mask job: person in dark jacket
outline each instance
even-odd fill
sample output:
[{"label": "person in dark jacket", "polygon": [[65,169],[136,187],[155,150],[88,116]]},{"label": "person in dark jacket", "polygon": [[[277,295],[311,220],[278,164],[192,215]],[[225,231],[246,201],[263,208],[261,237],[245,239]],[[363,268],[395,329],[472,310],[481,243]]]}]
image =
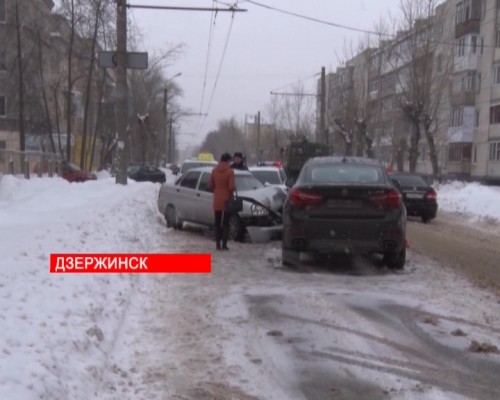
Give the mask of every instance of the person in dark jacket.
[{"label": "person in dark jacket", "polygon": [[240,152],[235,152],[234,154],[233,163],[230,165],[232,169],[247,170],[248,170],[248,168],[245,163],[244,160],[243,154]]},{"label": "person in dark jacket", "polygon": [[213,191],[213,207],[215,219],[215,230],[216,250],[229,250],[227,244],[229,233],[229,222],[230,214],[225,211],[225,204],[236,189],[235,182],[234,171],[230,168],[229,161],[231,161],[231,155],[228,153],[223,153],[218,164],[212,171],[209,181],[209,186]]}]

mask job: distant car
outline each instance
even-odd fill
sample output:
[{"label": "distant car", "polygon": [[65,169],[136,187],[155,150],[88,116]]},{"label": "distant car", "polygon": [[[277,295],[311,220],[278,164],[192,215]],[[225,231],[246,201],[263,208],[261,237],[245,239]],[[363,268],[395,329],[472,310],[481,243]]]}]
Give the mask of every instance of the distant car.
[{"label": "distant car", "polygon": [[255,167],[250,167],[249,169],[256,178],[265,185],[278,186],[283,188],[287,191],[287,187],[285,186],[286,178],[286,174],[283,168],[272,166],[259,166]]},{"label": "distant car", "polygon": [[[161,187],[158,199],[158,209],[165,218],[168,226],[177,229],[181,229],[185,221],[211,227],[214,225],[213,194],[208,185],[210,175],[212,171],[212,167],[201,167],[192,169],[180,176],[175,183],[164,183]],[[273,187],[266,187],[248,171],[234,170],[238,196],[243,198],[243,210],[231,216],[229,223],[230,227],[229,236],[230,240],[242,241],[248,229],[259,232],[272,238],[280,235],[282,227],[281,222],[281,211],[286,195],[281,189]]]},{"label": "distant car", "polygon": [[382,254],[385,264],[391,269],[403,269],[406,258],[406,213],[401,194],[389,177],[383,165],[377,160],[358,157],[330,157],[311,158],[304,164],[294,185],[289,192],[283,210],[282,260],[285,265],[294,265],[301,261],[303,252],[306,258],[323,259],[327,256],[338,254]]},{"label": "distant car", "polygon": [[80,169],[77,165],[67,161],[63,161],[58,164],[59,171],[59,175],[64,179],[70,182],[83,182],[91,180],[96,180],[97,176],[94,173]]},{"label": "distant car", "polygon": [[127,170],[127,175],[129,178],[139,182],[143,182],[147,181],[155,183],[163,183],[166,181],[166,177],[165,173],[158,168],[153,166],[145,165],[130,165]]},{"label": "distant car", "polygon": [[414,173],[394,172],[390,174],[391,179],[396,180],[403,197],[404,202],[407,210],[408,215],[420,217],[423,223],[427,223],[436,217],[438,208],[437,197],[437,192],[421,175]]}]

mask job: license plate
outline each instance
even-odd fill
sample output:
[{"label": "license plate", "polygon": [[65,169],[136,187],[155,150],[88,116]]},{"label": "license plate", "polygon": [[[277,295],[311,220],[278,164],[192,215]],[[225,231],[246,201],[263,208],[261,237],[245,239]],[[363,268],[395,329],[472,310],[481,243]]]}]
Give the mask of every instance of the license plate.
[{"label": "license plate", "polygon": [[421,199],[425,196],[423,194],[419,193],[407,193],[406,196],[407,198],[412,199]]},{"label": "license plate", "polygon": [[344,199],[329,199],[327,202],[327,206],[330,208],[359,208],[363,205],[362,204],[360,200]]}]

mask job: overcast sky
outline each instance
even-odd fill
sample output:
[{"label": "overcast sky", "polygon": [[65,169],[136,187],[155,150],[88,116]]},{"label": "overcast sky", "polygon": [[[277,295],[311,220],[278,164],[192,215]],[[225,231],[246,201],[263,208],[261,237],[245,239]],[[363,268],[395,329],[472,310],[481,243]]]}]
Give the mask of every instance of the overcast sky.
[{"label": "overcast sky", "polygon": [[[182,43],[186,46],[183,54],[166,72],[167,77],[183,72],[176,80],[184,92],[184,97],[180,100],[181,106],[195,112],[209,113],[207,117],[187,117],[178,136],[178,144],[183,147],[190,142],[199,142],[208,131],[215,129],[219,120],[234,117],[242,124],[246,114],[255,114],[259,111],[263,112],[271,99],[270,91],[290,92],[299,81],[303,83],[305,92],[314,93],[316,76],[324,65],[327,72],[334,70],[344,58],[345,43],[357,43],[365,34],[304,19],[260,6],[255,3],[332,23],[372,30],[381,17],[398,14],[400,0],[258,0],[254,1],[241,0],[236,2],[239,7],[248,11],[235,13],[219,12],[212,26],[212,12],[159,10],[130,8],[128,13],[131,23],[143,32],[144,38],[141,51],[151,51]],[[212,7],[227,8],[228,2],[214,2],[210,0],[127,0],[130,5],[153,5],[195,7]],[[213,30],[208,63],[207,58],[211,25]],[[207,75],[204,91],[205,71]]]}]

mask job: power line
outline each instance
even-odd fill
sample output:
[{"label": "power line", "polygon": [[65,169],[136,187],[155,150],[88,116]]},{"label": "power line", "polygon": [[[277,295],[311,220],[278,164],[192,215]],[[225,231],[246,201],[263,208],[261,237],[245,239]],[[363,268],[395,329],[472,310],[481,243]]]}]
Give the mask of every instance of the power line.
[{"label": "power line", "polygon": [[[210,110],[212,104],[216,89],[220,76],[220,75],[227,50],[230,37],[234,21],[234,12],[231,17],[231,22],[227,34],[226,39],[218,69],[212,92],[208,106],[206,110],[206,114],[208,114]],[[202,129],[206,120],[206,116],[202,121],[200,128],[197,130],[197,134]],[[237,2],[235,5],[237,6]]]},{"label": "power line", "polygon": [[199,112],[201,113],[202,111],[205,93],[208,73],[209,59],[210,59],[212,40],[215,25],[216,17],[216,13],[212,13],[210,24],[210,28],[209,32],[208,43],[207,53],[205,62],[204,77],[202,91],[200,106],[200,108]]},{"label": "power line", "polygon": [[247,2],[257,6],[299,18],[322,24],[327,25],[358,32],[380,36],[386,36],[393,37],[393,34],[387,34],[364,29],[345,25],[323,20],[317,18],[311,17],[296,13],[263,4],[253,0],[246,0]]},{"label": "power line", "polygon": [[319,75],[320,75],[320,73],[316,73],[312,75],[291,83],[284,85],[272,90],[271,92],[277,91],[292,85],[301,83],[305,81],[306,80],[311,79]]}]

